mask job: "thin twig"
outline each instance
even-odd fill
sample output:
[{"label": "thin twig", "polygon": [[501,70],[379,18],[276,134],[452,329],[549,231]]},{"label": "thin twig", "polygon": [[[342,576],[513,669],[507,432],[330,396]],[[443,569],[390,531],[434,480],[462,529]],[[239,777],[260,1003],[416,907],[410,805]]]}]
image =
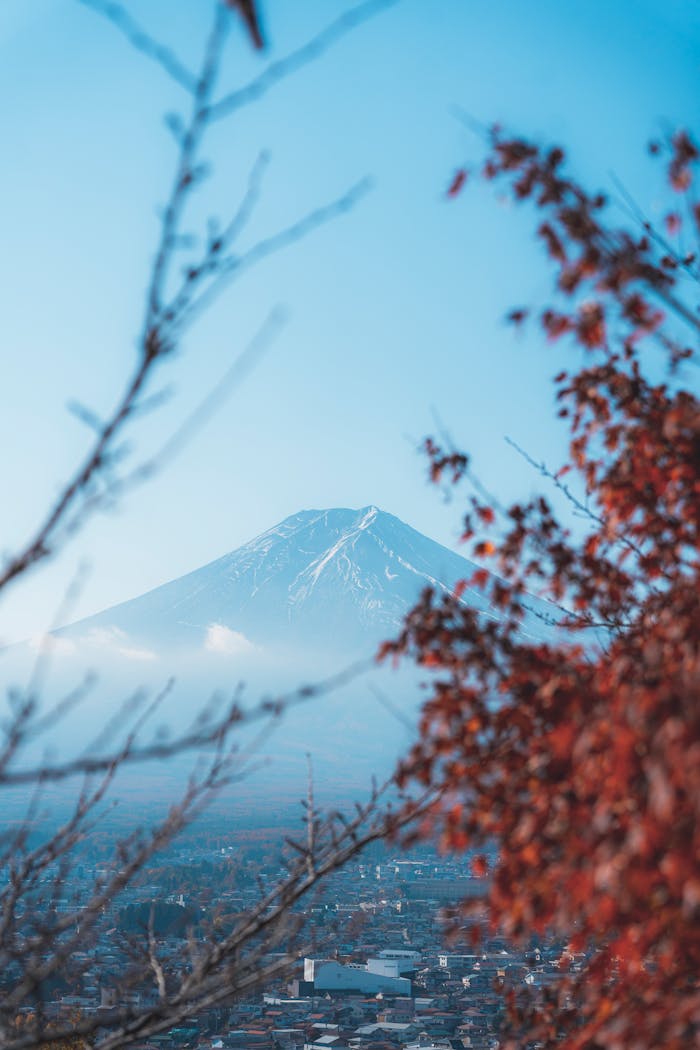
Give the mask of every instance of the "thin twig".
[{"label": "thin twig", "polygon": [[144,30],[121,4],[107,0],[77,0],[82,4],[107,18],[126,38],[135,49],[157,63],[173,80],[190,93],[194,92],[196,85],[196,78],[177,57],[174,52]]},{"label": "thin twig", "polygon": [[399,0],[367,0],[346,12],[299,48],[283,58],[272,63],[261,73],[244,86],[229,93],[213,104],[210,115],[212,120],[222,119],[249,104],[258,100],[277,84],[323,55],[329,48],[361,24],[371,19],[381,12],[394,6]]},{"label": "thin twig", "polygon": [[313,209],[286,227],[261,240],[240,255],[231,255],[222,259],[215,280],[182,310],[179,325],[188,326],[218,297],[225,285],[233,276],[237,277],[271,255],[297,243],[310,233],[351,210],[371,190],[373,183],[369,177],[365,177],[340,196],[326,204]]}]

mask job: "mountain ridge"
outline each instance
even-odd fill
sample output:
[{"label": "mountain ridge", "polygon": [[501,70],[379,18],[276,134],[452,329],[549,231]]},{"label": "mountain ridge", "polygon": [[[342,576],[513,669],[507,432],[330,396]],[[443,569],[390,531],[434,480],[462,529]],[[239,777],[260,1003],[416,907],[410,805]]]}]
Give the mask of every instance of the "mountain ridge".
[{"label": "mountain ridge", "polygon": [[[449,592],[459,578],[470,577],[477,565],[432,540],[373,504],[359,509],[341,508],[304,510],[293,514],[234,550],[182,576],[61,629],[57,634],[68,639],[85,633],[113,630],[138,645],[199,644],[212,651],[260,646],[276,643],[294,644],[303,641],[327,646],[342,641],[350,648],[359,648],[362,642],[377,642],[395,631],[425,585]],[[488,615],[488,604],[479,590],[470,589],[466,599]]]},{"label": "mountain ridge", "polygon": [[[470,579],[477,565],[425,536],[396,517],[371,505],[359,509],[341,508],[299,511],[237,548],[186,574],[53,633],[60,688],[73,689],[78,666],[88,667],[100,686],[77,718],[66,724],[64,746],[71,753],[102,731],[105,719],[119,719],[124,696],[163,695],[164,675],[175,684],[159,710],[165,729],[180,732],[203,706],[244,689],[244,703],[254,707],[260,698],[288,696],[308,682],[322,684],[314,702],[292,705],[259,755],[265,766],[251,790],[257,805],[306,780],[306,753],[313,755],[314,769],[330,791],[349,797],[376,773],[382,780],[412,741],[429,670],[407,661],[399,667],[373,660],[382,641],[395,637],[425,586],[451,592],[458,580]],[[479,610],[484,622],[499,617],[483,589],[467,586],[459,600]],[[549,630],[537,612],[526,612],[522,631],[540,639]],[[244,748],[257,731],[253,724],[239,731]],[[351,673],[327,691],[323,683],[347,669]]]}]

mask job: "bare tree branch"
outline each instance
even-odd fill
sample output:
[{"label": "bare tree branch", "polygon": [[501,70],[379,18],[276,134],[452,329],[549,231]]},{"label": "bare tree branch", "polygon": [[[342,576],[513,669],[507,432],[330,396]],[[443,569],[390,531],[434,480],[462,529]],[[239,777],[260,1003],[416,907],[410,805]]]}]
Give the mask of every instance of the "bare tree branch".
[{"label": "bare tree branch", "polygon": [[236,111],[258,100],[280,82],[321,56],[337,42],[361,24],[371,19],[381,12],[395,5],[399,0],[368,0],[348,10],[314,37],[285,57],[270,64],[262,73],[251,80],[248,84],[229,93],[213,104],[211,111],[211,119],[216,120],[224,118]]},{"label": "bare tree branch", "polygon": [[[172,294],[168,294],[174,257],[180,246],[182,218],[192,193],[200,185],[203,169],[198,155],[206,132],[215,115],[212,103],[231,11],[216,1],[208,39],[193,90],[191,116],[178,138],[178,152],[170,195],[164,209],[159,239],[148,285],[144,318],[138,344],[138,361],[117,403],[104,422],[88,411],[90,426],[97,434],[86,456],[25,545],[8,557],[0,570],[0,592],[49,557],[80,529],[88,516],[115,498],[121,487],[110,475],[123,453],[117,444],[127,426],[144,410],[147,387],[158,365],[173,354],[186,327],[209,305],[230,279],[351,208],[369,188],[364,179],[330,204],[316,209],[239,255],[230,251],[255,207],[267,158],[263,153],[252,169],[246,192],[220,236],[210,237],[204,258],[189,267]],[[309,62],[338,37],[395,0],[373,0],[344,15],[336,25],[326,30],[297,62]],[[134,32],[151,58],[160,54],[122,8],[105,0],[80,0],[114,20],[124,32]]]},{"label": "bare tree branch", "polygon": [[[189,1014],[226,1001],[284,972],[306,947],[300,903],[327,877],[370,843],[397,832],[435,800],[432,792],[394,814],[390,805],[395,783],[376,789],[351,817],[317,810],[310,769],[303,842],[291,842],[286,872],[228,927],[205,934],[190,929],[182,958],[175,964],[158,940],[155,910],[151,910],[143,942],[124,943],[120,990],[149,988],[153,998],[142,1004],[124,994],[116,1007],[69,1019],[49,1019],[44,1002],[44,985],[68,974],[81,979],[90,972],[87,949],[97,946],[125,892],[221,791],[242,780],[259,760],[261,743],[289,708],[352,682],[375,661],[362,661],[326,679],[244,708],[239,688],[222,708],[206,707],[188,728],[169,739],[146,734],[146,726],[173,686],[171,681],[155,697],[140,689],[127,699],[85,750],[74,756],[37,760],[30,755],[89,694],[94,680],[89,677],[45,711],[39,706],[55,631],[43,639],[28,687],[9,694],[9,713],[0,729],[0,790],[24,789],[29,797],[19,824],[0,831],[0,863],[7,877],[0,889],[0,1033],[2,1050],[33,1050],[66,1044],[114,1050],[172,1027]],[[259,201],[269,156],[263,151],[251,166],[243,196],[222,223],[210,223],[199,255],[184,244],[184,218],[205,174],[201,151],[211,124],[265,94],[275,84],[325,52],[336,40],[397,0],[369,0],[348,11],[301,48],[272,65],[246,87],[215,101],[231,11],[216,0],[199,69],[192,73],[173,51],[148,33],[122,5],[112,0],[79,0],[107,19],[128,41],[188,93],[190,108],[188,119],[169,119],[177,148],[171,185],[162,214],[148,283],[135,363],[112,409],[103,415],[73,400],[68,409],[89,429],[88,451],[24,544],[0,566],[0,593],[62,547],[95,511],[111,503],[133,482],[144,480],[170,459],[257,362],[281,323],[280,311],[273,311],[218,384],[179,426],[155,456],[128,470],[124,437],[134,422],[163,401],[148,388],[159,367],[175,354],[183,334],[232,279],[352,208],[370,187],[367,179],[244,249],[238,246]],[[101,826],[116,778],[125,767],[187,754],[201,756],[183,793],[159,822],[116,840],[108,863],[89,875],[87,885],[73,880],[86,838]],[[42,828],[40,811],[48,792],[76,780],[74,804],[59,827]],[[238,730],[256,723],[259,728],[247,743],[235,739]],[[182,276],[177,266],[184,248],[190,258]],[[283,951],[280,959],[269,962],[272,951]]]},{"label": "bare tree branch", "polygon": [[221,291],[225,282],[247,270],[271,255],[296,243],[313,231],[352,209],[372,189],[372,179],[364,178],[351,187],[348,191],[326,204],[314,209],[285,228],[258,242],[240,255],[232,254],[221,259],[216,278],[200,295],[192,299],[182,311],[181,323],[190,324],[202,311],[210,306],[213,300]]},{"label": "bare tree branch", "polygon": [[177,57],[174,52],[144,30],[121,4],[108,0],[77,0],[81,3],[107,18],[126,38],[135,49],[154,61],[177,83],[190,94],[196,89],[196,78]]},{"label": "bare tree branch", "polygon": [[[153,742],[138,746],[137,735],[145,720],[167,695],[174,683],[172,679],[142,712],[118,749],[105,755],[95,754],[83,755],[55,764],[44,762],[36,766],[17,769],[11,768],[11,761],[32,735],[34,706],[24,704],[10,726],[5,728],[6,744],[0,756],[0,786],[13,787],[30,784],[56,782],[78,776],[102,774],[117,766],[167,759],[184,752],[199,751],[219,744],[235,728],[263,720],[267,722],[278,718],[293,706],[327,694],[348,684],[375,665],[373,660],[360,661],[325,679],[278,696],[266,698],[248,710],[242,708],[238,691],[221,717],[211,722],[198,718],[192,729],[171,740]],[[136,697],[137,702],[143,703],[143,697]]]}]

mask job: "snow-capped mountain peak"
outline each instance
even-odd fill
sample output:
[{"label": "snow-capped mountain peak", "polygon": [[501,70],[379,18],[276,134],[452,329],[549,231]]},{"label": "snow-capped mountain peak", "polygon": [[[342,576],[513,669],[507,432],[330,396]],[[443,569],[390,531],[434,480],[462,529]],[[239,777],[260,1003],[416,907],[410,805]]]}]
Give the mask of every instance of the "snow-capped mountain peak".
[{"label": "snow-capped mountain peak", "polygon": [[[472,574],[475,565],[417,532],[397,518],[373,505],[358,509],[305,510],[291,516],[234,551],[197,570],[68,629],[70,634],[86,629],[118,630],[140,646],[178,645],[205,646],[213,624],[259,647],[273,643],[366,650],[395,633],[424,586],[451,589],[456,581]],[[480,607],[486,606],[481,595],[474,591],[473,600]]]}]

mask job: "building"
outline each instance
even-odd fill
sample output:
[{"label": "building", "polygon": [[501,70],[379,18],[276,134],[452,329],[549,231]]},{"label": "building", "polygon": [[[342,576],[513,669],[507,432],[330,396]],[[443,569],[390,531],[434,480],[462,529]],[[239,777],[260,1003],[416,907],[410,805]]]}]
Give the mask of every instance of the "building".
[{"label": "building", "polygon": [[397,960],[371,960],[377,969],[370,969],[368,964],[342,964],[332,960],[320,960],[306,958],[304,962],[304,985],[313,988],[314,993],[341,992],[353,994],[375,995],[380,993],[384,995],[411,996],[411,980],[397,975],[399,964]]}]

